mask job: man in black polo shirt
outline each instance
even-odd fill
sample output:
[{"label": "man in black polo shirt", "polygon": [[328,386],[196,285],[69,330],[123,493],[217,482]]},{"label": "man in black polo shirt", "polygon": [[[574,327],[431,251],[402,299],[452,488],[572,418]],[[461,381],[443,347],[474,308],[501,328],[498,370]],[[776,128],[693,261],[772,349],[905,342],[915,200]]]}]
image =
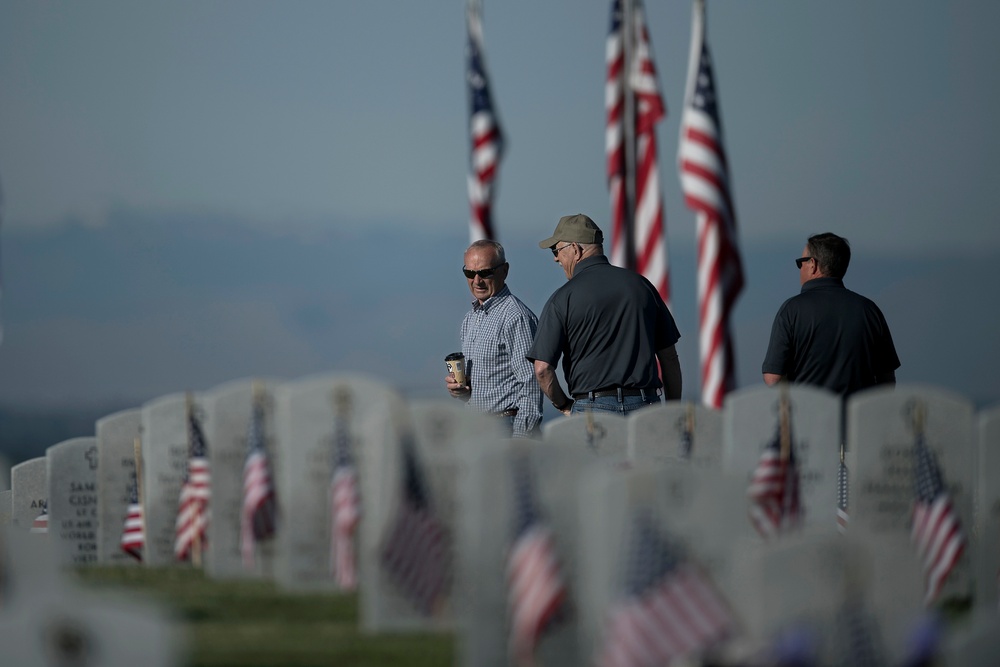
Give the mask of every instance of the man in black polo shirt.
[{"label": "man in black polo shirt", "polygon": [[847,240],[830,232],[809,237],[801,258],[795,260],[800,272],[801,293],[784,302],[775,318],[768,347],[762,367],[764,383],[772,385],[783,379],[793,382],[819,386],[846,397],[855,392],[879,384],[895,384],[895,371],[900,365],[886,320],[877,305],[869,299],[845,288],[843,282],[850,260],[850,248]]},{"label": "man in black polo shirt", "polygon": [[[549,248],[569,281],[551,296],[543,309],[534,341],[526,356],[534,363],[535,375],[543,391],[556,408],[565,414],[593,409],[627,414],[636,409],[659,402],[660,380],[657,361],[662,369],[666,399],[679,399],[681,394],[681,372],[675,346],[680,335],[671,315],[651,282],[633,271],[611,265],[603,253],[603,233],[587,215],[578,214],[561,218],[552,236],[538,243],[541,248]],[[555,374],[560,357],[563,361],[569,396],[563,391]]]}]

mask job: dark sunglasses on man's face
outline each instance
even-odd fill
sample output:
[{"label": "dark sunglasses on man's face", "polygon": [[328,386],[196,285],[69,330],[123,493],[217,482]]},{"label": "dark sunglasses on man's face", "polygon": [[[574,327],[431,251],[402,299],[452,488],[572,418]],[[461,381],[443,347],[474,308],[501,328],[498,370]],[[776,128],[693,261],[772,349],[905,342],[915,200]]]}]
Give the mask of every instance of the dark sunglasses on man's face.
[{"label": "dark sunglasses on man's face", "polygon": [[813,257],[807,256],[805,257],[801,257],[795,260],[795,263],[798,269],[801,269],[803,264],[807,261],[808,261],[814,258]]},{"label": "dark sunglasses on man's face", "polygon": [[470,270],[463,267],[463,272],[466,278],[471,280],[477,276],[483,279],[492,278],[497,269],[503,266],[503,264],[497,266],[480,270]]}]

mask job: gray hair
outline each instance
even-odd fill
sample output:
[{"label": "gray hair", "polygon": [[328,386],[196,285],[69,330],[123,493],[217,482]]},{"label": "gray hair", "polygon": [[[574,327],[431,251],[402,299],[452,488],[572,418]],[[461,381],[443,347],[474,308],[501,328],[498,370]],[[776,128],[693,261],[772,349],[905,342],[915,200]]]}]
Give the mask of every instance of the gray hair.
[{"label": "gray hair", "polygon": [[476,249],[490,248],[494,251],[498,260],[498,264],[502,264],[506,263],[505,255],[505,251],[502,245],[498,242],[486,239],[482,239],[474,242],[470,245],[466,252]]}]

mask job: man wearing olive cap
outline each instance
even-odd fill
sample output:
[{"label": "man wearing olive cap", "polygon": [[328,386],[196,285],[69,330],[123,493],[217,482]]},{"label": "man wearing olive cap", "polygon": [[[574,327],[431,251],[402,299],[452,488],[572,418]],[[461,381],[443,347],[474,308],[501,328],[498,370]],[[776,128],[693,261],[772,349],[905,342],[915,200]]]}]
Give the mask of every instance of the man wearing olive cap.
[{"label": "man wearing olive cap", "polygon": [[[682,381],[675,345],[680,336],[672,316],[656,290],[648,280],[636,272],[611,265],[603,251],[603,233],[587,215],[578,214],[560,218],[552,236],[540,242],[539,247],[551,249],[555,261],[563,268],[568,282],[553,293],[543,309],[534,341],[526,356],[532,361],[539,385],[556,408],[565,414],[596,410],[613,411],[624,415],[634,410],[660,401],[660,388],[667,400],[680,398]],[[561,357],[569,395],[561,387],[554,372]],[[657,362],[664,378],[661,385]]]}]

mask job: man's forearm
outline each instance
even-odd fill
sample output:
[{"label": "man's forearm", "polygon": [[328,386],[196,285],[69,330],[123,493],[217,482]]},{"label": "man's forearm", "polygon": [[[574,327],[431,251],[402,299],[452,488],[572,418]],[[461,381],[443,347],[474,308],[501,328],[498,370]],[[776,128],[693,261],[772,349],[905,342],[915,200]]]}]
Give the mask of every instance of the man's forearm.
[{"label": "man's forearm", "polygon": [[677,400],[681,398],[682,390],[682,375],[678,357],[675,346],[671,346],[657,352],[656,355],[659,360],[664,387],[664,396],[666,400]]},{"label": "man's forearm", "polygon": [[568,409],[568,404],[572,403],[561,387],[552,366],[545,362],[536,360],[534,362],[535,376],[542,391],[557,409]]}]

